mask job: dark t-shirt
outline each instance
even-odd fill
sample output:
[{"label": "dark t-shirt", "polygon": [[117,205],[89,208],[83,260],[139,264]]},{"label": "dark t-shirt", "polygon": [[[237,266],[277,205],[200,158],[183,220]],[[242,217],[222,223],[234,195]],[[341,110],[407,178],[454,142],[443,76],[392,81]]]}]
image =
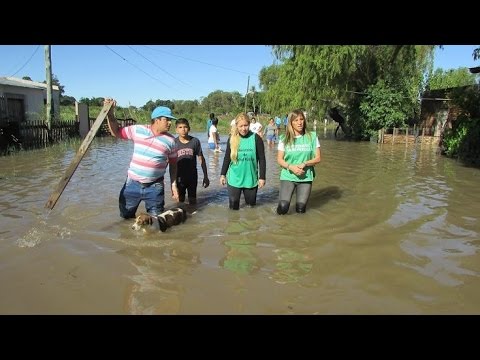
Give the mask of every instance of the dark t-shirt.
[{"label": "dark t-shirt", "polygon": [[190,180],[197,179],[198,176],[197,171],[197,157],[203,154],[200,142],[198,138],[192,137],[190,136],[189,142],[185,144],[181,142],[177,137],[175,141],[177,148],[177,178],[184,178]]}]

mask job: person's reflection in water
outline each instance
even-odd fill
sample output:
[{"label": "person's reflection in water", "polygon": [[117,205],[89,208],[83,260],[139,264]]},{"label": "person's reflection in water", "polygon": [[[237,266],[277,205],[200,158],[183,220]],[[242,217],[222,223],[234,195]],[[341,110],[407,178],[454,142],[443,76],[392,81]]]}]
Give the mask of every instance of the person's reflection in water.
[{"label": "person's reflection in water", "polygon": [[225,241],[224,245],[226,246],[227,250],[225,257],[219,261],[220,266],[228,270],[241,274],[251,274],[257,271],[261,268],[261,261],[254,254],[255,243],[245,238],[241,239],[231,240]]},{"label": "person's reflection in water", "polygon": [[184,287],[178,281],[178,276],[187,276],[200,264],[200,255],[190,243],[181,241],[172,241],[160,247],[129,247],[120,251],[122,255],[127,256],[135,267],[138,273],[129,277],[132,282],[128,287],[125,302],[125,310],[130,314],[178,314],[181,309],[181,300],[185,291]]},{"label": "person's reflection in water", "polygon": [[276,268],[270,277],[271,279],[280,284],[293,283],[297,282],[306,275],[311,272],[313,265],[313,261],[312,257],[306,254],[302,254],[292,249],[275,249],[276,257],[277,257]]},{"label": "person's reflection in water", "polygon": [[257,272],[263,265],[259,257],[255,254],[257,244],[250,234],[257,232],[262,222],[252,220],[244,217],[244,215],[238,212],[227,212],[228,220],[226,227],[222,231],[233,240],[225,240],[223,244],[226,249],[226,255],[219,261],[219,265],[225,269],[236,273],[245,275]]}]

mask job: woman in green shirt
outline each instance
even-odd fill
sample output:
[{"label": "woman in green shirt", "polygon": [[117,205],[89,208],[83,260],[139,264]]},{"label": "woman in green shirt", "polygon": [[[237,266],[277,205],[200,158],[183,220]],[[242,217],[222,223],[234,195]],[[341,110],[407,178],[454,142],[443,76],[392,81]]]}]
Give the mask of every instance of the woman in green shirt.
[{"label": "woman in green shirt", "polygon": [[240,196],[243,191],[246,204],[253,207],[256,203],[256,196],[258,188],[262,188],[265,184],[266,164],[263,139],[258,135],[249,130],[250,120],[246,113],[239,113],[235,119],[235,126],[231,126],[231,132],[228,140],[221,172],[220,181],[220,185],[227,185],[229,197],[229,208],[235,210],[239,210]]},{"label": "woman in green shirt", "polygon": [[277,212],[280,216],[288,213],[293,192],[296,191],[296,213],[305,213],[307,204],[311,193],[312,183],[315,177],[314,166],[321,161],[320,143],[315,132],[307,132],[305,115],[302,110],[294,110],[289,114],[287,126],[285,134],[280,136],[278,145],[277,160],[278,164],[282,167],[280,174],[280,183],[279,200]]}]

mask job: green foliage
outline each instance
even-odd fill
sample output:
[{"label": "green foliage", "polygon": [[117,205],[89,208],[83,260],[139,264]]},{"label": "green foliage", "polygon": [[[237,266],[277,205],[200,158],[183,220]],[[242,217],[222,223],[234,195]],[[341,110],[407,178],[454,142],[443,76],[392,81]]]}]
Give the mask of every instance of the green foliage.
[{"label": "green foliage", "polygon": [[190,114],[196,112],[199,107],[199,102],[196,100],[174,100],[175,112],[179,114],[186,114],[186,113]]},{"label": "green foliage", "polygon": [[[206,125],[206,121],[209,113],[214,112],[219,120],[226,119],[219,122],[219,130],[228,133],[231,119],[235,117],[238,113],[244,111],[245,99],[239,92],[225,92],[217,90],[211,93],[200,102],[196,100],[150,100],[143,106],[139,108],[132,106],[125,108],[118,106],[116,108],[116,118],[133,118],[140,124],[150,124],[150,115],[153,109],[158,106],[166,106],[172,109],[176,117],[183,117],[189,120],[192,131],[203,131]],[[90,117],[96,117],[103,107],[104,97],[92,97],[90,98],[82,97],[79,102],[89,105],[89,111]],[[75,98],[65,97],[61,107],[61,117],[64,119],[71,119],[75,118],[74,107],[73,108]],[[257,109],[262,103],[262,98],[263,94],[260,92],[255,92],[254,97],[250,94],[247,98],[248,102],[248,110],[253,110],[253,100]],[[170,132],[175,133],[174,126]]]},{"label": "green foliage", "polygon": [[72,120],[76,118],[75,109],[75,107],[70,105],[71,106],[60,106],[60,119],[65,120]]},{"label": "green foliage", "polygon": [[478,85],[464,88],[456,88],[451,90],[448,95],[452,98],[453,104],[460,108],[461,112],[456,121],[454,121],[452,129],[446,129],[445,132],[442,146],[446,155],[450,157],[457,158],[466,163],[471,165],[480,166],[480,88]]},{"label": "green foliage", "polygon": [[[60,84],[59,80],[55,74],[52,74],[52,81],[51,79],[52,85],[55,85],[59,87],[60,97],[61,99],[64,93],[65,93],[64,86]],[[45,79],[42,83],[46,84],[46,80]]]},{"label": "green foliage", "polygon": [[90,106],[98,106],[103,107],[103,105],[104,97],[91,97],[90,99],[83,97],[79,100],[80,103],[84,103]]},{"label": "green foliage", "polygon": [[62,97],[65,92],[64,87],[65,86],[61,85],[56,75],[53,74],[52,79],[52,85],[55,85],[59,87],[60,97]]},{"label": "green foliage", "polygon": [[[349,116],[347,121],[356,138],[365,138],[379,123],[380,114],[384,115],[389,123],[401,123],[419,113],[420,104],[418,97],[424,85],[424,77],[433,64],[433,46],[398,45],[394,46],[384,45],[347,45],[343,46],[333,45],[282,45],[273,47],[274,54],[283,63],[265,70],[266,75],[271,71],[275,76],[276,81],[267,85],[264,97],[265,108],[272,113],[285,113],[295,108],[305,108],[316,118],[323,118],[329,107],[341,105],[346,108]],[[362,112],[359,108],[367,89],[370,97],[376,101],[371,105],[365,104]],[[364,113],[369,113],[368,122],[361,118]],[[393,108],[390,112],[386,113],[387,108]],[[388,86],[379,84],[396,84]],[[373,109],[378,105],[381,109]],[[397,96],[395,92],[402,94]]]},{"label": "green foliage", "polygon": [[71,105],[75,105],[76,99],[74,97],[68,96],[62,96],[60,100],[60,105],[67,106]]},{"label": "green foliage", "polygon": [[440,68],[436,69],[434,73],[428,78],[428,87],[430,90],[451,88],[464,86],[471,85],[475,84],[478,76],[469,72],[468,68],[463,67],[456,69],[444,70]]},{"label": "green foliage", "polygon": [[461,88],[455,88],[450,90],[448,94],[454,104],[460,108],[463,114],[471,118],[480,118],[480,86],[472,86]]},{"label": "green foliage", "polygon": [[451,129],[446,130],[443,141],[443,145],[447,156],[457,158],[465,163],[477,166],[480,166],[480,118],[471,119],[465,116],[460,116],[455,123],[455,126]]},{"label": "green foliage", "polygon": [[402,90],[388,85],[384,80],[380,80],[375,84],[371,85],[367,90],[367,94],[360,104],[360,110],[365,120],[365,125],[367,129],[375,131],[384,128],[403,127],[405,124],[404,120],[407,118],[408,114],[405,113],[405,101],[406,97]]},{"label": "green foliage", "polygon": [[267,67],[262,67],[259,74],[259,82],[261,89],[265,90],[266,91],[278,81],[279,75],[280,66],[275,64]]},{"label": "green foliage", "polygon": [[480,47],[475,49],[474,50],[472,55],[474,59],[475,60],[476,60],[480,59]]},{"label": "green foliage", "polygon": [[238,112],[244,105],[245,100],[239,92],[225,92],[220,90],[216,90],[203,99],[201,103],[202,108],[207,112],[212,112],[218,115],[222,114],[226,114],[230,112]]},{"label": "green foliage", "polygon": [[158,99],[155,101],[149,100],[143,107],[142,105],[142,109],[149,112],[150,112],[154,111],[152,110],[159,106],[164,106],[168,107],[173,110],[175,109],[175,104],[173,101],[169,100],[162,100]]},{"label": "green foliage", "polygon": [[315,46],[296,45],[292,46],[274,46],[274,52],[283,63],[277,72],[278,76],[276,83],[269,87],[265,97],[266,106],[273,113],[286,113],[295,108],[304,108],[309,110],[313,107],[322,114],[317,114],[318,118],[325,112],[325,102],[329,105],[336,101],[340,102],[349,96],[344,90],[349,88],[348,84],[358,59],[365,50],[365,46]]}]

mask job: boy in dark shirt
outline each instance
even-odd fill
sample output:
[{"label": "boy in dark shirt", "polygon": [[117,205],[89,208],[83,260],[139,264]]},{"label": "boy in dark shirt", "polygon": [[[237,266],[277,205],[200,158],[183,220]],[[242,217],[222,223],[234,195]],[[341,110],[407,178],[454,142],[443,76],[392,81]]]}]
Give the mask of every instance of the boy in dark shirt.
[{"label": "boy in dark shirt", "polygon": [[184,202],[187,191],[188,191],[188,196],[189,204],[192,205],[196,204],[196,189],[198,181],[197,164],[197,157],[203,172],[203,179],[202,184],[205,189],[209,186],[209,181],[205,159],[202,150],[201,144],[198,138],[189,135],[190,128],[188,120],[184,118],[181,118],[176,121],[176,132],[178,136],[175,140],[177,151],[177,184],[179,196],[179,202]]}]

